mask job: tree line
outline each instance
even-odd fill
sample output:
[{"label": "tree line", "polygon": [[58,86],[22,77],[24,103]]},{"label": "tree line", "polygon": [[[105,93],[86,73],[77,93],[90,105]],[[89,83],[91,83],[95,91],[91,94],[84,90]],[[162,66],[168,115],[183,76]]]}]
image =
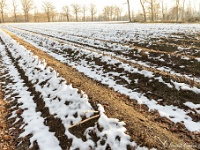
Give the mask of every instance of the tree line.
[{"label": "tree line", "polygon": [[[200,0],[193,0],[194,2],[192,6],[191,0],[140,0],[140,5],[141,11],[136,12],[130,8],[134,5],[134,0],[132,3],[128,0],[124,0],[125,4],[127,5],[126,10],[120,6],[115,5],[105,6],[102,10],[98,10],[95,4],[86,5],[82,5],[74,3],[75,4],[67,5],[63,6],[60,12],[57,11],[55,6],[50,1],[46,0],[42,1],[42,10],[39,11],[35,5],[33,0],[11,0],[8,5],[8,0],[0,0],[0,4],[1,18],[0,22],[4,23],[5,22],[48,22],[65,21],[69,22],[76,21],[76,22],[81,21],[124,21],[137,22],[135,21],[142,22],[200,22]],[[4,12],[9,9],[9,14]],[[171,2],[171,7],[168,3]]]},{"label": "tree line", "polygon": [[[159,21],[165,22],[169,21],[178,22],[199,22],[200,20],[200,1],[198,0],[166,0],[140,0],[140,2],[142,9],[143,21],[145,22],[148,20],[152,22]],[[172,6],[170,7],[165,3],[172,3]],[[128,1],[130,0],[126,0]]]}]

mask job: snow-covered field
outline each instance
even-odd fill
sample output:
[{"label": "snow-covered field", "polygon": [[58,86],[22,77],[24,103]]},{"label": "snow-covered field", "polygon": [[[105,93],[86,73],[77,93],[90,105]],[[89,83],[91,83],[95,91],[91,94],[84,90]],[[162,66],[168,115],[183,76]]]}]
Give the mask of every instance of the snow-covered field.
[{"label": "snow-covered field", "polygon": [[[41,99],[45,102],[44,106],[49,109],[49,114],[56,118],[59,118],[66,129],[64,134],[70,139],[72,139],[72,143],[70,149],[105,149],[109,145],[111,149],[117,149],[115,148],[126,149],[127,145],[140,149],[135,142],[132,142],[129,136],[125,134],[126,130],[124,127],[124,123],[119,121],[118,119],[108,118],[104,113],[104,109],[102,105],[98,104],[98,110],[99,114],[97,123],[93,126],[86,129],[83,135],[86,139],[84,141],[80,138],[78,138],[69,132],[68,128],[73,125],[79,123],[84,118],[88,118],[94,116],[94,110],[88,101],[87,95],[82,90],[80,94],[77,89],[72,87],[72,85],[68,85],[64,79],[50,67],[46,66],[45,60],[40,60],[29,51],[18,44],[4,33],[0,30],[0,36],[2,40],[0,53],[1,59],[1,79],[7,80],[11,83],[2,82],[2,89],[5,93],[5,99],[9,99],[9,103],[13,101],[17,98],[17,103],[21,105],[16,105],[11,108],[16,109],[9,118],[10,119],[14,118],[15,120],[13,124],[16,124],[22,116],[23,122],[20,128],[24,130],[19,137],[22,138],[32,134],[30,140],[31,144],[30,147],[32,147],[35,140],[41,150],[57,150],[62,149],[57,138],[54,133],[49,131],[49,126],[45,125],[46,119],[42,116],[42,112],[36,111],[38,106],[37,98]],[[92,139],[90,133],[92,132],[99,138],[99,142],[95,143]],[[105,140],[105,145],[100,143]],[[22,111],[20,116],[18,116],[20,110]]]},{"label": "snow-covered field", "polygon": [[[118,92],[126,95],[141,104],[145,104],[151,110],[157,110],[161,116],[166,117],[175,123],[183,123],[188,130],[194,132],[200,132],[200,119],[198,119],[200,114],[200,55],[200,26],[196,24],[121,24],[95,23],[44,23],[36,24],[13,24],[3,25],[2,27],[37,47],[61,62],[70,66],[83,73],[87,76],[104,84]],[[23,70],[28,82],[34,86],[35,91],[40,93],[45,103],[45,107],[49,107],[49,113],[60,119],[65,128],[82,120],[84,117],[88,118],[95,114],[90,112],[83,116],[85,110],[94,110],[88,102],[87,94],[78,94],[76,89],[69,85],[51,68],[47,67],[44,60],[39,60],[28,51],[14,42],[1,31],[1,37],[11,53],[14,60],[18,62],[18,66]],[[35,112],[34,108],[36,107],[32,97],[18,74],[16,69],[4,50],[5,46],[2,43],[1,54],[3,59],[3,72],[8,72],[4,76],[10,75],[16,85],[14,86],[7,85],[6,89],[13,88],[14,92],[31,101],[28,103],[21,98],[18,101],[23,103],[21,109],[26,109],[23,113],[24,118],[25,130],[20,136],[25,136],[31,133],[35,133],[30,141],[38,140],[39,147],[45,147],[45,144],[49,144],[47,139],[40,138],[41,132],[37,132],[42,128],[45,135],[51,137],[52,149],[59,149],[58,140],[54,137],[53,133],[48,132],[48,127],[43,124],[43,120],[39,112]],[[130,142],[130,137],[125,134],[125,129],[122,122],[118,122],[118,120],[108,118],[104,115],[103,107],[99,105],[100,116],[97,123],[105,130],[99,132],[97,125],[86,130],[84,134],[87,140],[84,142],[85,148],[105,149],[108,143],[112,148],[119,147],[124,150],[127,145],[137,145],[133,142]],[[83,144],[81,139],[78,139],[66,130],[65,135],[73,140],[71,149],[80,148]],[[100,139],[106,137],[107,143],[103,145],[99,144],[95,145],[88,133],[94,131]],[[36,124],[41,124],[37,129],[32,127]],[[64,105],[67,100],[70,105]],[[31,119],[30,114],[36,114]],[[115,140],[119,135],[120,141]],[[17,116],[14,112],[12,117]],[[77,117],[73,116],[77,113]],[[12,96],[8,94],[7,97]]]}]

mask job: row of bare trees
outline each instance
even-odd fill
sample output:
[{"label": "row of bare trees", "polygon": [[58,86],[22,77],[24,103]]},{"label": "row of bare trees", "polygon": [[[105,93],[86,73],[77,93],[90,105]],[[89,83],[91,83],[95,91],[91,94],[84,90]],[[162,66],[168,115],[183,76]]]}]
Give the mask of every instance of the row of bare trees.
[{"label": "row of bare trees", "polygon": [[[183,22],[188,21],[192,18],[195,18],[199,20],[200,22],[200,1],[198,0],[140,0],[140,3],[142,8],[143,14],[142,12],[143,17],[143,21],[146,22],[148,19],[152,22],[159,21],[157,20],[164,21],[168,21]],[[172,3],[172,5],[169,9],[168,7],[170,6],[166,4],[168,3]],[[192,2],[195,4],[197,4],[197,6],[192,6],[191,3]],[[186,7],[186,3],[187,5],[187,10]],[[198,10],[195,10],[196,9]]]},{"label": "row of bare trees", "polygon": [[[8,6],[10,6],[8,7],[12,6],[14,19],[15,23],[17,20],[17,9],[19,5],[17,0],[12,0],[12,1],[11,5],[10,3],[8,4],[6,0],[0,0],[0,6],[1,18],[1,22],[5,22],[4,15],[4,13]],[[22,11],[23,11],[24,15],[24,19],[27,23],[29,20],[29,13],[33,6],[34,5],[33,0],[21,0]]]},{"label": "row of bare trees", "polygon": [[[42,21],[75,21],[128,21],[126,20],[133,21],[153,22],[158,21],[171,21],[178,22],[193,21],[200,21],[200,0],[194,0],[199,7],[194,8],[191,4],[191,0],[140,0],[140,5],[141,11],[136,13],[130,8],[134,5],[134,1],[124,0],[127,5],[127,9],[122,10],[122,7],[114,5],[109,6],[105,6],[101,11],[97,10],[97,6],[95,4],[91,4],[87,6],[85,5],[74,4],[68,5],[62,7],[62,12],[58,13],[53,3],[48,0],[43,0],[42,5],[42,12],[39,12],[35,5],[33,0],[11,0],[12,4],[8,4],[8,0],[0,0],[1,22],[5,22],[5,16],[6,18],[6,22],[10,21],[11,22],[19,22],[24,21],[26,22],[33,21],[37,22]],[[5,10],[8,9],[12,10],[12,16],[5,15]],[[172,6],[166,4],[171,2]]]}]

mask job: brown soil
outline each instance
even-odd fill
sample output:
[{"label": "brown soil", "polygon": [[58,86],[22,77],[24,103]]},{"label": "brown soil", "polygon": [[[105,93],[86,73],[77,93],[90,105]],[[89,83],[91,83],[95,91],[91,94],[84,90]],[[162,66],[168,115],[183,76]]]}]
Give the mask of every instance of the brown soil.
[{"label": "brown soil", "polygon": [[[48,65],[55,69],[67,82],[72,84],[74,87],[84,91],[89,97],[90,103],[95,107],[98,103],[102,104],[105,108],[106,113],[108,117],[117,118],[121,121],[124,121],[126,124],[127,132],[137,144],[151,148],[154,147],[160,149],[182,149],[184,148],[189,149],[193,149],[190,147],[188,148],[187,145],[195,145],[200,142],[199,136],[194,133],[188,132],[182,124],[174,124],[167,119],[159,116],[157,112],[148,112],[146,106],[142,105],[140,110],[140,105],[131,100],[126,96],[120,94],[88,78],[74,69],[56,60],[42,51],[19,38],[12,34],[7,32],[9,35],[19,43],[24,46],[42,59],[45,59]],[[82,127],[77,127],[77,130]]]},{"label": "brown soil", "polygon": [[9,131],[8,125],[6,117],[8,115],[7,104],[3,99],[3,94],[1,90],[1,83],[0,86],[0,150],[13,150],[15,149],[13,143],[14,140]]}]

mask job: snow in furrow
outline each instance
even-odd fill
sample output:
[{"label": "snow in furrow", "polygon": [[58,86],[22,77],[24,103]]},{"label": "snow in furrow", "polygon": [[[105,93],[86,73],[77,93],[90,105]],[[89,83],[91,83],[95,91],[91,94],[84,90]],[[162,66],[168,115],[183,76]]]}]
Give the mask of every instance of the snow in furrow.
[{"label": "snow in furrow", "polygon": [[[40,60],[29,51],[27,51],[24,47],[19,45],[13,40],[2,32],[0,32],[0,35],[7,46],[13,57],[17,60],[20,67],[24,70],[29,81],[35,85],[35,89],[42,94],[42,97],[45,103],[45,107],[48,107],[51,114],[61,119],[63,124],[66,129],[65,133],[68,137],[72,139],[72,145],[69,149],[74,149],[78,148],[83,149],[105,149],[108,143],[112,150],[116,148],[125,149],[127,145],[133,146],[137,149],[148,149],[146,148],[137,146],[135,142],[131,142],[129,136],[125,134],[126,130],[124,127],[125,124],[117,119],[109,118],[103,113],[104,111],[102,106],[98,105],[100,116],[95,126],[89,128],[85,130],[84,135],[86,137],[86,141],[76,137],[67,130],[69,126],[79,122],[83,116],[85,110],[91,110],[93,109],[88,101],[87,95],[83,92],[80,94],[78,94],[78,89],[73,88],[72,85],[67,85],[65,80],[58,75],[51,67],[47,67],[45,61]],[[25,131],[20,136],[25,136],[31,133],[35,135],[31,141],[32,143],[34,140],[41,141],[42,145],[40,146],[41,150],[49,147],[48,142],[55,141],[55,136],[53,141],[51,141],[47,138],[41,134],[43,127],[38,124],[36,130],[28,125],[24,127]],[[89,133],[89,132],[94,131],[99,138],[99,142],[95,144],[92,140]],[[32,115],[37,118],[40,113],[32,113],[28,111],[30,105],[26,104],[28,116]],[[29,117],[28,119],[28,124],[37,125]],[[88,118],[93,114],[88,112],[84,117]],[[105,140],[106,144],[102,145],[100,142],[100,140]],[[58,142],[54,142],[55,146],[59,147]],[[102,131],[98,130],[98,126],[102,127]],[[43,118],[39,118],[40,121],[44,121]],[[54,135],[49,132],[48,131],[47,134]],[[77,117],[73,116],[76,112]],[[64,104],[69,101],[68,105]],[[17,85],[18,83],[18,79],[16,79]],[[115,137],[120,137],[120,141],[119,139]],[[10,63],[8,66],[12,66]],[[26,99],[29,99],[24,95]],[[33,103],[32,106],[36,105]],[[33,110],[35,108],[30,108]]]}]

